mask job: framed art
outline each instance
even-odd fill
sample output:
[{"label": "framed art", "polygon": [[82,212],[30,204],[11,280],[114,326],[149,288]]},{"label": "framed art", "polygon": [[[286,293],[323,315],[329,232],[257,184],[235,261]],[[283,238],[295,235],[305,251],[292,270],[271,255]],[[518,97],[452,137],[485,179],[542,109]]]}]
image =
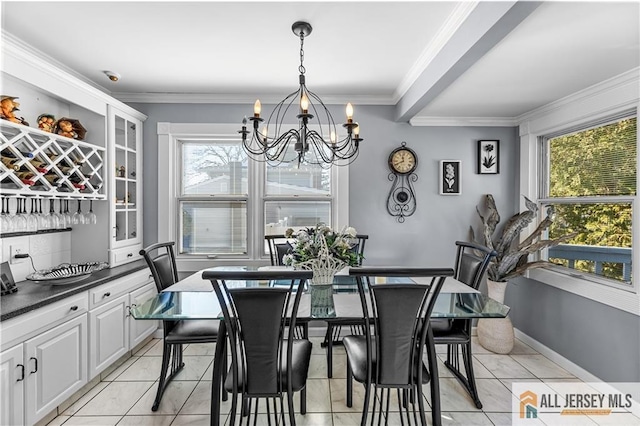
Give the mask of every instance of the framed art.
[{"label": "framed art", "polygon": [[461,160],[440,160],[439,177],[440,195],[461,195]]},{"label": "framed art", "polygon": [[478,140],[478,147],[477,157],[478,167],[478,174],[499,174],[499,140]]}]

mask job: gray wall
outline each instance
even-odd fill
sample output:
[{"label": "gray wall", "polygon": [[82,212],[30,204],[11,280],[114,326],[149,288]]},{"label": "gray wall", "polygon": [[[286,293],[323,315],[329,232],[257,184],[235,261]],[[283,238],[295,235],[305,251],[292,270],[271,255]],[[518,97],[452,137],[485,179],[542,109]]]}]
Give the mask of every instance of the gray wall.
[{"label": "gray wall", "polygon": [[[394,107],[390,106],[356,106],[356,118],[361,125],[363,140],[359,157],[350,167],[350,224],[360,232],[371,236],[367,244],[365,264],[432,266],[452,265],[455,253],[454,240],[467,239],[469,224],[478,224],[475,206],[481,202],[483,194],[492,192],[505,219],[513,213],[517,176],[517,129],[505,127],[413,127],[408,124],[393,122]],[[157,238],[157,165],[157,122],[206,123],[240,123],[241,119],[252,111],[252,105],[188,104],[130,104],[134,108],[149,116],[144,125],[144,245],[155,243]],[[387,177],[389,173],[387,162],[389,152],[403,141],[418,154],[418,180],[415,184],[418,205],[416,213],[401,224],[386,212],[386,200],[391,184]],[[477,139],[500,139],[500,175],[479,175],[475,174]],[[462,160],[462,196],[442,196],[438,194],[438,172],[439,160]],[[331,109],[337,120],[341,120],[344,114],[342,105]],[[270,111],[269,106],[263,106],[263,111]]]},{"label": "gray wall", "polygon": [[511,307],[510,315],[515,326],[524,333],[575,363],[597,377],[608,382],[640,382],[640,319],[634,315],[530,279],[520,278],[510,282],[505,295],[505,303]]}]

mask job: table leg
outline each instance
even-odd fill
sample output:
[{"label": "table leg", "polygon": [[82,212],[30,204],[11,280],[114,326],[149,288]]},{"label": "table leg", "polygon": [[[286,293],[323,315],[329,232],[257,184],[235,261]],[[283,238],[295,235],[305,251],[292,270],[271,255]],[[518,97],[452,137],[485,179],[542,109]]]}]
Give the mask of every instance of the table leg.
[{"label": "table leg", "polygon": [[326,354],[327,362],[327,377],[332,379],[332,364],[333,342],[332,325],[331,321],[327,321],[327,329],[326,336],[328,336],[326,347],[327,355]]},{"label": "table leg", "polygon": [[220,422],[220,405],[221,391],[223,384],[224,368],[226,364],[226,352],[225,348],[227,335],[225,321],[220,321],[213,364],[213,370],[211,398],[210,426],[219,426]]},{"label": "table leg", "polygon": [[429,372],[431,376],[430,384],[432,413],[432,424],[435,426],[441,426],[441,407],[440,402],[439,381],[437,361],[437,357],[432,330],[430,324],[427,331],[427,340],[426,344],[427,350],[429,368]]}]

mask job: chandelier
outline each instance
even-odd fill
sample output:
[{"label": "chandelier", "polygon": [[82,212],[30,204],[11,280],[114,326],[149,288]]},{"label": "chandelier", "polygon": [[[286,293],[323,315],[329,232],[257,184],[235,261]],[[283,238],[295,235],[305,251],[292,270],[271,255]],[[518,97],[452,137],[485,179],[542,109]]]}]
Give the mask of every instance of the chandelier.
[{"label": "chandelier", "polygon": [[[256,99],[253,116],[248,118],[252,123],[253,130],[247,130],[247,116],[242,121],[242,130],[238,131],[242,136],[244,149],[251,158],[273,165],[284,163],[312,164],[319,165],[323,168],[329,168],[332,164],[345,165],[354,161],[358,154],[359,142],[361,141],[358,123],[353,120],[353,106],[349,102],[346,107],[346,122],[342,125],[346,130],[346,136],[338,141],[337,128],[331,113],[319,96],[308,89],[305,82],[304,51],[304,38],[312,32],[310,23],[298,21],[292,25],[292,30],[300,39],[299,88],[276,105],[264,126],[260,127],[264,120],[261,116],[261,101]],[[285,120],[292,122],[295,114],[299,127],[286,129]],[[317,125],[309,124],[314,117],[318,117]]]}]

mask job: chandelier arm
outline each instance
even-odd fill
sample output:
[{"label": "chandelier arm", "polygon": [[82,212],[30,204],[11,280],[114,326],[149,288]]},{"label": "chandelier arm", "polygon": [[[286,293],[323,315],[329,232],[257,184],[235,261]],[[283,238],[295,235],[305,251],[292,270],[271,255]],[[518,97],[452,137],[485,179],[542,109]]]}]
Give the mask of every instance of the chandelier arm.
[{"label": "chandelier arm", "polygon": [[[315,158],[320,157],[324,163],[329,163],[333,162],[334,158],[333,152],[331,148],[323,138],[317,132],[312,130],[307,135],[309,141],[309,145],[314,149],[309,149],[315,154]],[[309,160],[312,162],[314,160]]]}]

